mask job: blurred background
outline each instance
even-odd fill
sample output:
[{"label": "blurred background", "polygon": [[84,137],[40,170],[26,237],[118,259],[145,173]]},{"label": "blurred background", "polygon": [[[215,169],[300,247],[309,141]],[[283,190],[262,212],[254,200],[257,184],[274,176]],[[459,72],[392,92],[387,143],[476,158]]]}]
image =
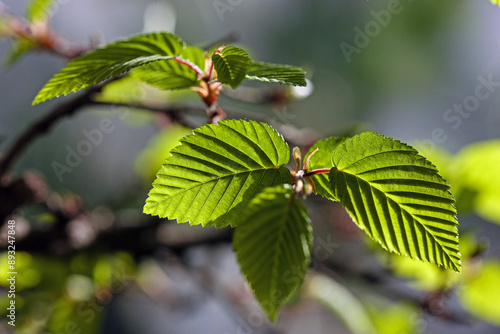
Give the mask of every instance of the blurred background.
[{"label": "blurred background", "polygon": [[[194,45],[237,44],[249,51],[253,59],[304,67],[310,84],[304,89],[251,83],[235,91],[228,90],[220,100],[229,118],[248,118],[269,122],[305,151],[315,138],[349,135],[371,130],[412,144],[434,163],[451,183],[457,202],[464,270],[460,275],[384,253],[364,237],[341,207],[320,198],[306,200],[314,224],[315,240],[311,273],[300,292],[282,312],[277,324],[268,323],[243,281],[230,244],[231,231],[185,226],[143,215],[141,210],[156,172],[169,151],[189,130],[172,124],[168,118],[135,108],[117,107],[86,108],[56,125],[52,131],[33,142],[13,167],[12,178],[20,177],[37,190],[36,200],[16,208],[6,219],[16,220],[18,282],[16,329],[18,333],[301,333],[500,333],[500,139],[500,8],[486,0],[400,1],[312,1],[174,0],[164,1],[130,0],[59,0],[52,10],[50,26],[59,35],[83,48],[147,31],[168,30]],[[62,57],[45,52],[27,52],[12,65],[4,64],[0,70],[0,152],[5,152],[24,129],[58,105],[74,98],[74,94],[31,107],[31,102],[38,91],[67,62]],[[183,106],[204,109],[194,92],[163,93],[122,80],[107,86],[101,99],[124,102],[148,99],[173,107]],[[109,119],[113,128],[87,155],[63,173],[56,171],[55,162],[65,164],[69,150],[75,150],[85,138],[84,132],[99,128],[101,119]],[[1,253],[0,314],[5,315],[7,305],[7,253]],[[24,17],[28,0],[4,0],[1,12]],[[12,40],[0,40],[0,59],[7,59],[12,51]],[[201,125],[206,120],[201,112],[186,115],[191,123]],[[7,223],[0,229],[2,248],[6,249]],[[14,332],[3,316],[0,333]],[[247,98],[256,94],[264,99]]]}]

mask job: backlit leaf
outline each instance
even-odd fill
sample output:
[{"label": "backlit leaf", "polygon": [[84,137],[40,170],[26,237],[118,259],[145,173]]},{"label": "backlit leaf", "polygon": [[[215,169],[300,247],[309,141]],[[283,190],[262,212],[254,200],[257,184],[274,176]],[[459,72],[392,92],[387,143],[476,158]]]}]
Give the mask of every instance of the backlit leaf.
[{"label": "backlit leaf", "polygon": [[46,84],[38,94],[32,104],[37,104],[51,98],[79,90],[100,82],[108,78],[117,76],[139,66],[161,60],[168,60],[180,55],[183,51],[185,47],[185,43],[178,37],[169,33],[150,33],[133,37],[109,44],[105,46],[90,52],[76,59],[69,63]]},{"label": "backlit leaf", "polygon": [[284,84],[298,86],[306,86],[305,74],[304,70],[299,67],[293,66],[259,62],[252,62],[246,74],[246,79],[255,80],[266,82]]},{"label": "backlit leaf", "polygon": [[176,219],[180,223],[188,222],[192,225],[202,224],[203,226],[214,225],[218,228],[229,225],[236,226],[252,198],[266,187],[291,182],[291,173],[285,166],[289,159],[288,145],[276,131],[268,125],[251,121],[231,120],[223,120],[214,125],[206,125],[194,130],[194,134],[180,139],[180,145],[173,149],[158,173],[144,208],[145,213]]},{"label": "backlit leaf", "polygon": [[[134,78],[163,89],[183,89],[197,86],[198,79],[198,75],[196,71],[183,64],[178,63],[171,60],[163,60],[145,65],[133,70],[131,74]],[[203,71],[205,64],[204,51],[198,48],[191,46],[187,46],[179,58],[188,61]]]},{"label": "backlit leaf", "polygon": [[266,188],[251,201],[246,213],[236,229],[233,241],[233,246],[243,273],[248,281],[263,309],[271,320],[275,320],[280,307],[303,282],[309,264],[312,239],[312,230],[309,216],[305,207],[296,197],[292,186],[287,184]]},{"label": "backlit leaf", "polygon": [[456,215],[453,196],[449,191],[449,186],[433,165],[410,146],[393,139],[371,133],[363,133],[347,140],[337,146],[332,155],[333,167],[329,174],[333,194],[347,210],[357,225],[387,250],[458,271],[461,267],[460,260],[461,256],[458,250],[458,235]]},{"label": "backlit leaf", "polygon": [[218,81],[230,85],[232,88],[236,88],[242,81],[244,79],[251,62],[251,59],[245,50],[231,46],[227,46],[218,53],[216,53],[211,57],[218,77]]}]

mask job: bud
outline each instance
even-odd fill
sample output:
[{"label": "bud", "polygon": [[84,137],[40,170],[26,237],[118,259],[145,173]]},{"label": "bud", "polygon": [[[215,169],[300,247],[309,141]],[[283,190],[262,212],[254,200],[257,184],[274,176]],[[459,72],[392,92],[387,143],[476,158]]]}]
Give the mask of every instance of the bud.
[{"label": "bud", "polygon": [[295,161],[296,165],[296,171],[299,171],[301,166],[301,152],[299,148],[298,147],[294,147],[293,150],[293,157]]}]

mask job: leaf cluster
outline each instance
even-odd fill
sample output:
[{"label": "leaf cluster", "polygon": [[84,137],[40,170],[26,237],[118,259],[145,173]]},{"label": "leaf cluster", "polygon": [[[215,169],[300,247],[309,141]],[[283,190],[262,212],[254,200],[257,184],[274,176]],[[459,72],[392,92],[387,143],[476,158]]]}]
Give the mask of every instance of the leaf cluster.
[{"label": "leaf cluster", "polygon": [[301,68],[293,66],[259,62],[254,62],[244,49],[232,46],[221,46],[210,56],[203,50],[195,46],[188,45],[179,37],[173,34],[165,32],[156,32],[134,36],[111,43],[89,52],[69,63],[46,84],[34,99],[33,104],[37,104],[46,100],[80,90],[130,71],[133,77],[147,84],[153,85],[163,89],[185,89],[189,88],[199,91],[201,95],[208,94],[207,90],[209,85],[216,84],[227,84],[233,88],[239,86],[244,79],[300,86],[306,86],[305,73]]},{"label": "leaf cluster", "polygon": [[242,271],[269,317],[274,320],[278,310],[302,283],[309,263],[312,244],[312,228],[308,212],[300,199],[312,189],[316,193],[343,205],[357,225],[386,250],[457,271],[461,269],[456,216],[453,197],[449,191],[449,185],[438,172],[437,168],[410,146],[394,139],[372,133],[365,133],[349,138],[329,138],[321,140],[310,149],[301,168],[299,151],[294,149],[294,157],[298,165],[293,172],[286,168],[289,158],[289,148],[283,137],[268,125],[251,121],[229,120],[195,129],[192,134],[180,140],[180,145],[173,149],[158,173],[144,208],[145,213],[205,226],[225,227],[229,225],[236,228],[233,244]]}]

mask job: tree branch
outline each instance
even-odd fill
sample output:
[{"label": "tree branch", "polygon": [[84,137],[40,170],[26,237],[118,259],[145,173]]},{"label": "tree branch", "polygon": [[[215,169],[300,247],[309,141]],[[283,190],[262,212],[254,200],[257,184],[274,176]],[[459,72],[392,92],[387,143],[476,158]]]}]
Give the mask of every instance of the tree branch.
[{"label": "tree branch", "polygon": [[88,105],[91,101],[91,95],[100,90],[100,86],[94,86],[86,91],[80,96],[66,103],[59,105],[52,111],[34,123],[28,128],[18,137],[0,160],[0,181],[2,180],[15,162],[32,141],[39,136],[49,131],[58,121],[64,117],[70,116],[76,113],[81,107]]}]

